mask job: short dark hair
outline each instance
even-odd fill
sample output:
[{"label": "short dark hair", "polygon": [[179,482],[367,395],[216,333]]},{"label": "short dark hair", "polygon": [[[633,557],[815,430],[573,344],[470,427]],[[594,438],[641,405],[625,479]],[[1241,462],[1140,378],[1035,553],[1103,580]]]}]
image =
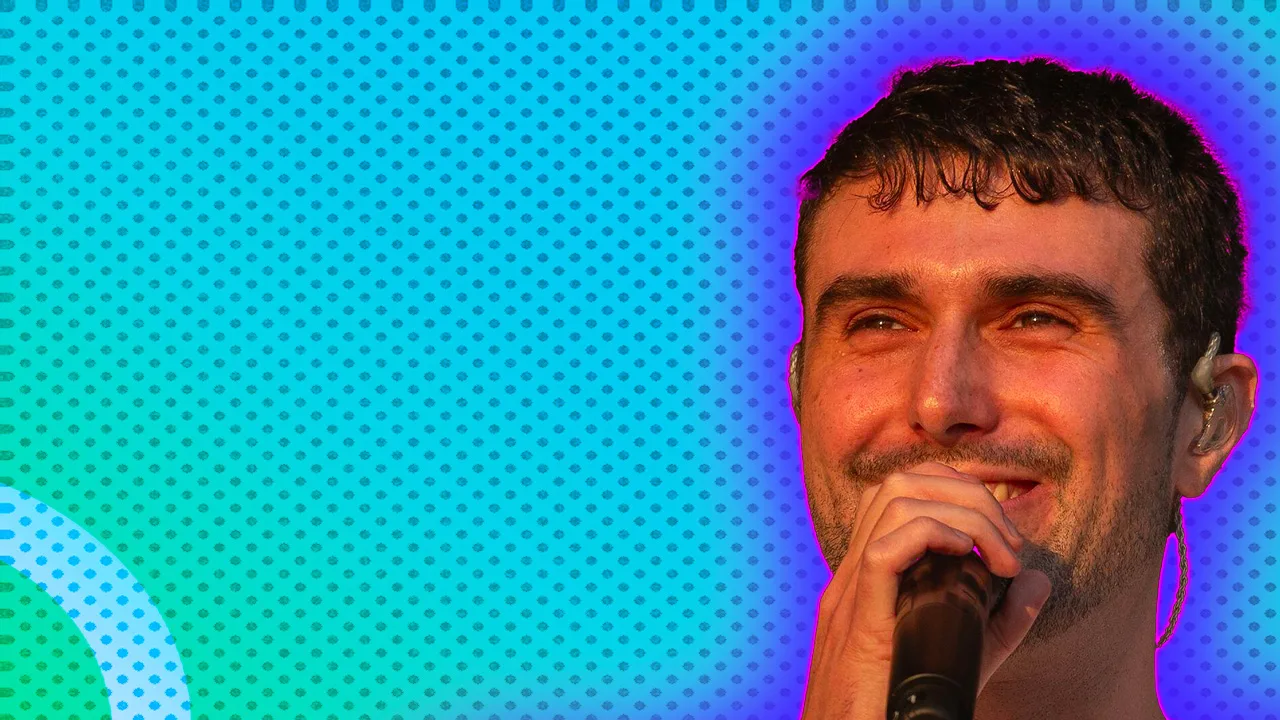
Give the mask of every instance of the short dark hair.
[{"label": "short dark hair", "polygon": [[986,60],[968,64],[946,59],[915,70],[901,70],[894,76],[889,93],[843,129],[821,160],[800,178],[801,199],[795,255],[796,284],[803,303],[807,245],[821,206],[844,181],[879,180],[866,199],[877,211],[893,208],[911,182],[917,204],[942,193],[971,197],[984,208],[994,207],[1002,198],[993,194],[994,181],[1010,183],[1018,196],[1030,203],[1050,202],[1070,195],[1097,202],[1117,202],[1145,217],[1150,229],[1144,251],[1145,268],[1170,316],[1163,337],[1173,378],[1186,377],[1214,331],[1220,332],[1222,352],[1232,352],[1239,319],[1244,309],[1245,244],[1238,192],[1193,125],[1172,109],[1114,72],[1077,72],[1044,57],[1020,61]]}]

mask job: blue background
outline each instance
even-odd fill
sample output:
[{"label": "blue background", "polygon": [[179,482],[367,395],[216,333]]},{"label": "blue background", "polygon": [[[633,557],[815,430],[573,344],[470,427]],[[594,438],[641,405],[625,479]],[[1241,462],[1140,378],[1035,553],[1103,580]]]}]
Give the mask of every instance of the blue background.
[{"label": "blue background", "polygon": [[[1170,718],[1276,718],[1276,331],[1276,3],[1209,2],[861,2],[351,2],[9,2],[0,13],[4,58],[2,271],[4,480],[75,520],[134,572],[166,619],[187,673],[194,718],[797,718],[803,694],[817,601],[830,576],[812,538],[783,366],[801,327],[791,268],[797,181],[843,125],[881,97],[894,70],[935,58],[1052,56],[1080,69],[1114,68],[1184,111],[1204,131],[1241,187],[1249,225],[1251,306],[1238,345],[1260,363],[1262,382],[1253,428],[1205,497],[1185,504],[1192,579],[1179,630],[1157,655],[1159,695]],[[49,668],[79,636],[64,623],[36,648],[34,630],[17,633],[0,675],[28,717],[66,693]],[[29,626],[54,620],[17,575],[5,592]],[[1177,572],[1169,543],[1160,614],[1167,618]],[[88,673],[85,692],[106,696],[101,677]]]}]

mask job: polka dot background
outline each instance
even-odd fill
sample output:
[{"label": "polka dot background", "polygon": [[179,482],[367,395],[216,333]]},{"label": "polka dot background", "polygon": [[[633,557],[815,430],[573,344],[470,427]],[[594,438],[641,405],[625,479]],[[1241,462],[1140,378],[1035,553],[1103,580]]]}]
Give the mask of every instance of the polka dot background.
[{"label": "polka dot background", "polygon": [[11,566],[4,564],[0,566],[0,614],[4,616],[5,628],[0,639],[4,659],[0,663],[0,682],[16,694],[4,699],[4,710],[10,717],[39,719],[68,718],[106,720],[111,717],[106,688],[93,653],[64,612],[48,594],[39,590]]},{"label": "polka dot background", "polygon": [[[817,600],[829,577],[811,534],[782,362],[800,330],[789,256],[794,242],[794,183],[841,126],[881,96],[894,69],[935,57],[1054,55],[1079,68],[1113,67],[1185,110],[1210,137],[1243,189],[1251,228],[1251,309],[1239,345],[1260,362],[1263,383],[1252,431],[1205,496],[1185,504],[1192,580],[1179,630],[1157,656],[1157,687],[1170,718],[1277,718],[1276,427],[1276,11],[1274,2],[909,1],[532,1],[6,0],[0,3],[0,148],[0,389],[3,481],[65,516],[133,573],[174,637],[195,718],[796,718],[802,699]],[[0,642],[0,687],[12,688],[13,716],[106,716],[104,677],[64,609],[11,568],[0,583],[10,642]],[[1169,550],[1159,610],[1167,618],[1177,570]]]},{"label": "polka dot background", "polygon": [[116,716],[138,720],[186,720],[189,716],[189,701],[183,670],[167,625],[137,579],[100,542],[32,496],[9,487],[0,487],[0,515],[12,529],[0,529],[0,561],[18,571],[51,597],[54,603],[74,622],[102,672],[111,707]]}]

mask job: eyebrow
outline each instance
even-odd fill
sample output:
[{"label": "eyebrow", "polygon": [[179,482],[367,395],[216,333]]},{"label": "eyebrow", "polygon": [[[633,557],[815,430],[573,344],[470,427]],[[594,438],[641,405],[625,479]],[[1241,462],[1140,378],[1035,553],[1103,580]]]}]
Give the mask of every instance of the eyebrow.
[{"label": "eyebrow", "polygon": [[919,302],[916,278],[904,273],[893,273],[878,275],[841,275],[834,280],[823,290],[815,307],[815,326],[820,329],[829,318],[830,314],[841,305],[863,300],[882,300]]},{"label": "eyebrow", "polygon": [[1059,299],[1079,305],[1113,328],[1118,329],[1125,324],[1117,303],[1108,289],[1095,284],[1076,274],[1065,272],[1046,272],[1037,274],[991,275],[984,280],[984,289],[989,297],[1005,300],[1039,297]]},{"label": "eyebrow", "polygon": [[[1044,272],[1006,275],[990,274],[983,279],[984,292],[989,298],[1001,300],[1027,299],[1039,297],[1063,300],[1079,305],[1113,328],[1120,328],[1124,323],[1116,301],[1108,290],[1095,284],[1076,274],[1067,272]],[[870,300],[902,301],[922,304],[918,290],[920,282],[913,276],[904,272],[874,275],[841,275],[827,285],[819,297],[814,311],[815,328],[821,329],[836,309],[851,302]]]}]

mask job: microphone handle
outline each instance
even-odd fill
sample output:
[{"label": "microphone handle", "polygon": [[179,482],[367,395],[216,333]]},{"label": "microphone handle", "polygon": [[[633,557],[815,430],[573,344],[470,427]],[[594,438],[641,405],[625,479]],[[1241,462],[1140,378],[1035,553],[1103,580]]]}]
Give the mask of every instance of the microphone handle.
[{"label": "microphone handle", "polygon": [[962,556],[927,552],[901,576],[891,662],[890,691],[885,720],[972,720],[976,702],[984,633],[992,610],[1010,581],[993,575],[974,551]]}]

